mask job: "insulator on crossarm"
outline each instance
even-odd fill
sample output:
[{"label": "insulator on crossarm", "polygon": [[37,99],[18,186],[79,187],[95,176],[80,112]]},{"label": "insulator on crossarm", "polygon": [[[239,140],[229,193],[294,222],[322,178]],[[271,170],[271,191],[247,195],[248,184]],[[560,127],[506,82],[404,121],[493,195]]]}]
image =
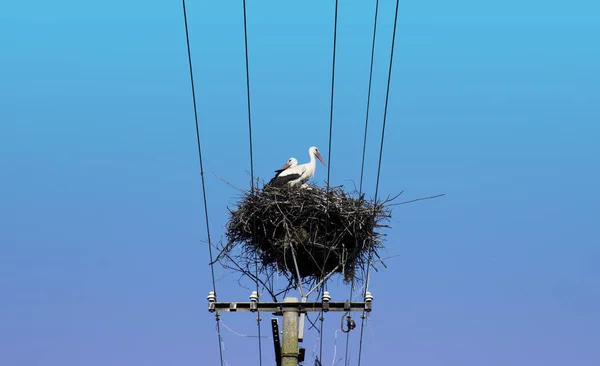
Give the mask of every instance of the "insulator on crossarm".
[{"label": "insulator on crossarm", "polygon": [[255,311],[258,309],[258,301],[259,297],[257,291],[252,291],[251,295],[249,297],[250,301],[250,310],[254,312]]},{"label": "insulator on crossarm", "polygon": [[329,310],[329,302],[331,299],[331,297],[328,291],[324,291],[322,297],[322,309],[324,312],[328,312]]},{"label": "insulator on crossarm", "polygon": [[214,303],[216,300],[216,296],[214,291],[210,291],[208,296],[207,297],[207,301],[208,299],[209,303]]},{"label": "insulator on crossarm", "polygon": [[369,302],[368,303],[372,302],[374,298],[370,292],[366,292],[365,297],[365,302]]}]

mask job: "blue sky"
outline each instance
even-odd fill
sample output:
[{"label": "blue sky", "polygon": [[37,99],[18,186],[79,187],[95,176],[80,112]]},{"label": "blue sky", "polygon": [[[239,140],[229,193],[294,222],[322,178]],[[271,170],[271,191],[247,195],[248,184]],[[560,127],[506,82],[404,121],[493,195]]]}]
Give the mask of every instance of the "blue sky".
[{"label": "blue sky", "polygon": [[[599,5],[592,1],[401,1],[380,191],[384,196],[404,191],[405,200],[445,192],[444,198],[396,207],[387,243],[388,269],[374,274],[370,288],[376,300],[364,337],[363,364],[460,365],[598,365],[600,336],[599,195],[600,80]],[[219,359],[214,317],[206,311],[206,296],[211,286],[181,3],[144,1],[62,2],[16,2],[4,4],[0,13],[0,265],[0,365],[217,365]],[[332,151],[328,151],[330,74],[334,1],[279,2],[273,0],[247,3],[256,175],[267,178],[291,155],[305,162],[309,145],[316,145],[331,163],[331,184],[351,184],[359,179],[374,1],[340,1]],[[247,186],[249,166],[241,1],[191,1],[188,6],[205,167],[212,239],[222,239],[228,204],[235,202],[237,192],[215,178],[214,173],[241,187]],[[393,18],[394,1],[381,0],[365,181],[366,194],[373,195]],[[239,336],[223,327],[225,358],[229,365],[258,364],[257,338]],[[325,319],[324,364],[335,363],[344,351],[337,314]],[[239,287],[237,277],[217,267],[219,300],[246,301],[249,292]],[[223,323],[239,334],[257,334],[252,315],[222,314]],[[349,289],[332,281],[333,300],[344,301]],[[263,340],[263,364],[272,364],[272,344]],[[309,359],[317,337],[311,331],[304,344]],[[356,364],[357,331],[351,335],[351,364]],[[315,179],[323,185],[327,171],[319,165]],[[263,334],[268,334],[270,314],[263,314]]]}]

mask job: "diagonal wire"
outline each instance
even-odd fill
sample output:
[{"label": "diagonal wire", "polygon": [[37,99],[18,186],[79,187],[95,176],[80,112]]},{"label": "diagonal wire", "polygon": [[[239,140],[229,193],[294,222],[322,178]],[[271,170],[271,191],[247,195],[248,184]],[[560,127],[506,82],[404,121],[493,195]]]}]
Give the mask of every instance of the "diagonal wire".
[{"label": "diagonal wire", "polygon": [[332,153],[331,151],[332,143],[333,120],[334,98],[335,72],[336,54],[337,32],[338,8],[338,0],[336,0],[335,3],[334,27],[333,40],[332,70],[331,84],[330,107],[329,130],[328,153],[327,186],[328,190],[330,186],[331,157]]},{"label": "diagonal wire", "polygon": [[[182,4],[186,37],[187,48],[189,67],[190,78],[195,122],[197,145],[200,169],[205,217],[208,243],[213,290],[215,297],[217,293],[216,287],[212,249],[212,244],[210,235],[209,218],[204,175],[202,154],[197,107],[192,62],[187,16],[186,5],[185,0],[182,0]],[[224,360],[223,361],[222,340],[219,319],[219,314],[216,312],[216,326],[219,346],[220,364],[223,366]]]},{"label": "diagonal wire", "polygon": [[[329,208],[329,206],[330,173],[331,169],[332,142],[333,120],[335,74],[337,35],[338,7],[338,0],[336,0],[335,3],[334,24],[333,41],[332,66],[331,88],[330,107],[329,130],[327,176],[327,212]],[[322,360],[323,342],[323,337],[320,337],[320,343],[319,360]],[[320,334],[323,334],[323,330],[324,314],[320,317]],[[321,293],[324,293],[327,281],[323,281]],[[327,229],[329,222],[329,213],[327,213],[326,230],[325,235],[327,235]]]},{"label": "diagonal wire", "polygon": [[[370,108],[372,84],[375,49],[378,13],[379,0],[376,0],[375,6],[372,41],[369,78],[367,101],[366,107],[365,122],[363,146],[361,168],[359,190],[359,199],[362,195],[363,181],[366,150],[368,126]],[[344,364],[348,366],[348,356],[350,332],[346,333],[345,356]],[[350,291],[350,301],[352,301],[355,283],[355,279],[353,275]],[[355,244],[355,253],[358,248],[358,243]]]},{"label": "diagonal wire", "polygon": [[368,93],[366,109],[365,120],[365,124],[363,146],[361,166],[360,182],[359,187],[359,194],[362,193],[365,159],[366,147],[369,116],[371,97],[372,84],[373,70],[374,58],[376,39],[376,32],[377,28],[378,12],[379,0],[376,0],[375,8],[374,21],[372,41],[372,45],[370,65],[370,70],[368,88]]},{"label": "diagonal wire", "polygon": [[[377,176],[374,202],[376,203],[378,194],[380,177],[382,159],[386,124],[389,98],[394,51],[398,16],[399,0],[396,0],[395,14],[392,38],[388,74],[387,85],[383,120],[379,155]],[[365,282],[364,295],[366,296],[368,289],[370,270],[373,255],[371,247],[369,250],[369,259],[367,265],[367,270]],[[360,366],[362,353],[362,345],[364,329],[365,311],[363,311],[361,317],[362,321],[361,322],[360,343],[359,347],[358,364]]]},{"label": "diagonal wire", "polygon": [[[243,0],[243,24],[244,30],[245,52],[246,81],[247,97],[247,107],[248,121],[250,160],[251,182],[251,190],[252,194],[255,194],[254,183],[253,148],[252,130],[251,107],[250,87],[249,64],[248,42],[247,23],[247,13],[246,0]],[[257,312],[258,345],[259,349],[259,364],[262,365],[262,343],[261,341],[260,312]],[[257,253],[255,253],[255,267],[256,272],[255,274],[256,290],[257,296],[259,293],[258,270],[258,264]],[[253,233],[255,236],[256,228],[256,222],[253,220]]]}]

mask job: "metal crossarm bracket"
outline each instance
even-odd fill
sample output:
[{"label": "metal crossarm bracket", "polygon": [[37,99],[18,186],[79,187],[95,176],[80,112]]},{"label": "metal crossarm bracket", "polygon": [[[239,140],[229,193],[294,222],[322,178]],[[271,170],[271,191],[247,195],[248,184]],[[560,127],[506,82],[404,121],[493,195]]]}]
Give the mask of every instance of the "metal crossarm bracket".
[{"label": "metal crossarm bracket", "polygon": [[271,319],[272,328],[272,332],[274,345],[274,349],[276,361],[276,366],[281,366],[281,347],[279,334],[278,319],[276,318],[272,318],[274,319]]},{"label": "metal crossarm bracket", "polygon": [[252,311],[271,312],[275,315],[282,315],[284,308],[296,308],[300,314],[312,311],[363,311],[370,312],[372,309],[372,304],[370,301],[366,302],[328,302],[288,302],[284,303],[268,302],[209,302],[208,312],[243,312]]}]

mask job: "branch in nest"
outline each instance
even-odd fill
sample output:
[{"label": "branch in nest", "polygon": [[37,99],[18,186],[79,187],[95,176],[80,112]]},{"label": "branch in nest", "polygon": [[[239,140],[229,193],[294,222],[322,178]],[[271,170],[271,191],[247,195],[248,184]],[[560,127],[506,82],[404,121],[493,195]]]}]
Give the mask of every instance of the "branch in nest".
[{"label": "branch in nest", "polygon": [[414,199],[412,200],[392,204],[389,206],[396,206],[414,202],[425,200],[432,199],[440,197],[445,196],[445,194],[440,194],[438,195],[432,196]]},{"label": "branch in nest", "polygon": [[241,192],[242,192],[246,193],[247,191],[236,186],[224,179],[219,176],[215,173],[213,171],[213,175],[220,180],[224,182],[230,187],[235,189]]}]

